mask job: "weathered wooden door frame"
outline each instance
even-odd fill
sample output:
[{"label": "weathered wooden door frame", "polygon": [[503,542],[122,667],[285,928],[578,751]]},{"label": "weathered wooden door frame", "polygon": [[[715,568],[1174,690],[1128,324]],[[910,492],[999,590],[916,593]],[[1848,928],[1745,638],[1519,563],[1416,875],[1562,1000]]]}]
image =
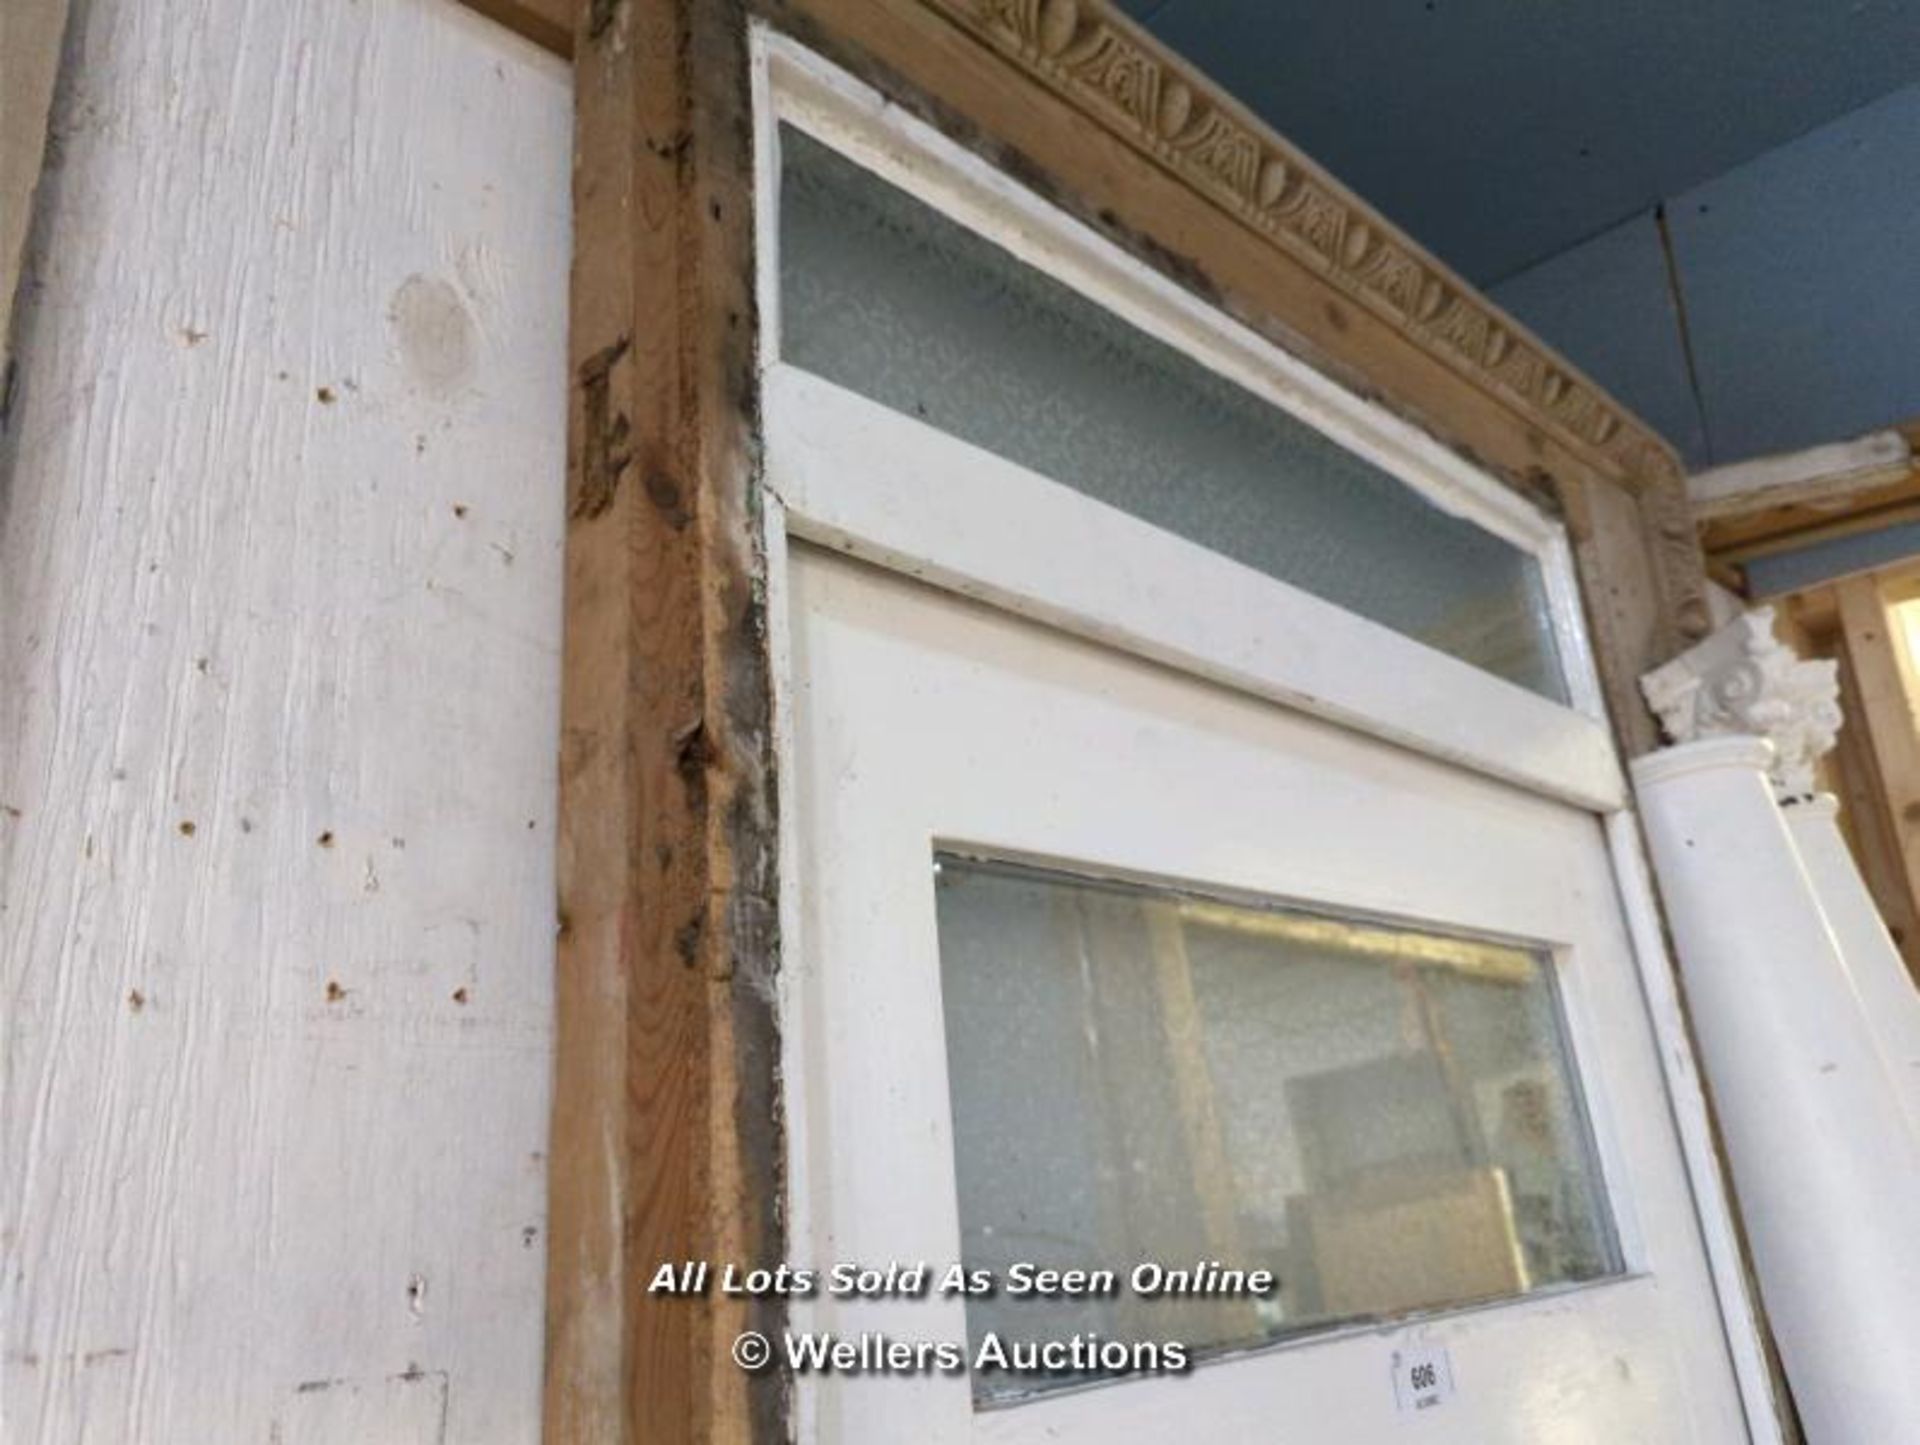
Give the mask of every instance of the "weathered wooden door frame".
[{"label": "weathered wooden door frame", "polygon": [[[546,1424],[551,1441],[783,1439],[787,1395],[780,1377],[736,1371],[726,1346],[747,1324],[778,1328],[773,1304],[649,1297],[646,1273],[663,1258],[773,1262],[783,1254],[777,999],[779,790],[773,739],[756,357],[751,19],[802,40],[1249,328],[1402,415],[1565,520],[1611,723],[1630,753],[1653,741],[1635,679],[1706,626],[1699,557],[1673,452],[1595,387],[1237,105],[1099,0],[580,0],[573,17],[577,123],[555,1121],[552,1149]],[[559,0],[526,0],[527,30],[552,42]],[[1618,847],[1638,858],[1630,821]]]}]

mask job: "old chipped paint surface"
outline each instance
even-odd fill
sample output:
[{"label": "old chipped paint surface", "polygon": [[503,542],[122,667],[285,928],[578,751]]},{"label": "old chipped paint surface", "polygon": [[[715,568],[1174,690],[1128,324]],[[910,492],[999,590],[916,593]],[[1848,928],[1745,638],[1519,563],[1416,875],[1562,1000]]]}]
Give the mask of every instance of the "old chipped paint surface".
[{"label": "old chipped paint surface", "polygon": [[26,316],[5,503],[0,868],[5,1006],[5,1433],[10,1441],[528,1441],[539,1434],[551,1004],[571,90],[563,64],[449,1],[339,5],[327,0],[99,0],[78,14],[80,80],[60,108],[50,224]]}]

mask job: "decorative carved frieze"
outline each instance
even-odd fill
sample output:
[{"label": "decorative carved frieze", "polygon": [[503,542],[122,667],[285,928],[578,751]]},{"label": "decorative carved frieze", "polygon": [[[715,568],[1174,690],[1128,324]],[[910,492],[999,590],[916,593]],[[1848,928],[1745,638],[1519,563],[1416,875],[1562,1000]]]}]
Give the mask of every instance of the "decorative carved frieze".
[{"label": "decorative carved frieze", "polygon": [[1745,613],[1678,657],[1641,678],[1642,689],[1670,742],[1679,743],[1736,735],[1761,735],[1773,742],[1776,756],[1769,772],[1780,802],[1809,798],[1818,791],[1814,767],[1833,746],[1843,720],[1838,701],[1837,664],[1830,660],[1804,660],[1773,634],[1773,608],[1761,607]]},{"label": "decorative carved frieze", "polygon": [[1655,561],[1655,574],[1662,591],[1666,614],[1681,641],[1702,639],[1713,629],[1703,559],[1683,476],[1676,474],[1648,478],[1640,490],[1640,508],[1647,545]]},{"label": "decorative carved frieze", "polygon": [[927,0],[932,6],[1018,64],[1249,227],[1418,340],[1429,351],[1587,454],[1596,453],[1619,477],[1634,482],[1678,472],[1671,451],[1646,428],[1314,164],[1101,0]]}]

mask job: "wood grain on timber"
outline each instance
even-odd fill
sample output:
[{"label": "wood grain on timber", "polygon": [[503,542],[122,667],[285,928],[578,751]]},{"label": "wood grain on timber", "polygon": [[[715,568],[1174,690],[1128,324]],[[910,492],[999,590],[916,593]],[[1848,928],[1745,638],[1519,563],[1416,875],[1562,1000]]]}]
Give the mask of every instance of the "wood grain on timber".
[{"label": "wood grain on timber", "polygon": [[649,1296],[644,1286],[661,1261],[759,1262],[778,1257],[779,1148],[773,1014],[775,826],[765,625],[756,521],[750,137],[745,13],[727,0],[633,0],[582,7],[576,47],[575,239],[561,794],[559,1030],[554,1121],[546,1437],[551,1442],[743,1440],[778,1434],[781,1381],[736,1370],[726,1348],[751,1317],[741,1301]]}]

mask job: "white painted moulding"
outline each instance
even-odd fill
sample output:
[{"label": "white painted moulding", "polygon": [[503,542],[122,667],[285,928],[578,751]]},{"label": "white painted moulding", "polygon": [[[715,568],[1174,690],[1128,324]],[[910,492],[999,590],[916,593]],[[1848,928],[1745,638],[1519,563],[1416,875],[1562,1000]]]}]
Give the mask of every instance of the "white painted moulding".
[{"label": "white painted moulding", "polygon": [[1796,452],[1765,456],[1695,473],[1687,481],[1688,496],[1697,517],[1705,519],[1749,513],[1764,507],[1801,503],[1840,508],[1855,492],[1896,481],[1908,474],[1913,460],[1909,443],[1899,431],[1887,430],[1846,441],[1821,445]]},{"label": "white painted moulding", "polygon": [[1913,1221],[1920,1216],[1920,1149],[1885,1067],[1823,909],[1766,780],[1773,749],[1763,738],[1731,737],[1684,744],[1638,759],[1631,769],[1668,913],[1707,1078],[1715,1100],[1765,1302],[1809,1438],[1821,1445],[1877,1445],[1910,1438],[1920,1415],[1920,1372],[1911,1367],[1911,1342],[1920,1335],[1920,1253],[1913,1249]]}]

